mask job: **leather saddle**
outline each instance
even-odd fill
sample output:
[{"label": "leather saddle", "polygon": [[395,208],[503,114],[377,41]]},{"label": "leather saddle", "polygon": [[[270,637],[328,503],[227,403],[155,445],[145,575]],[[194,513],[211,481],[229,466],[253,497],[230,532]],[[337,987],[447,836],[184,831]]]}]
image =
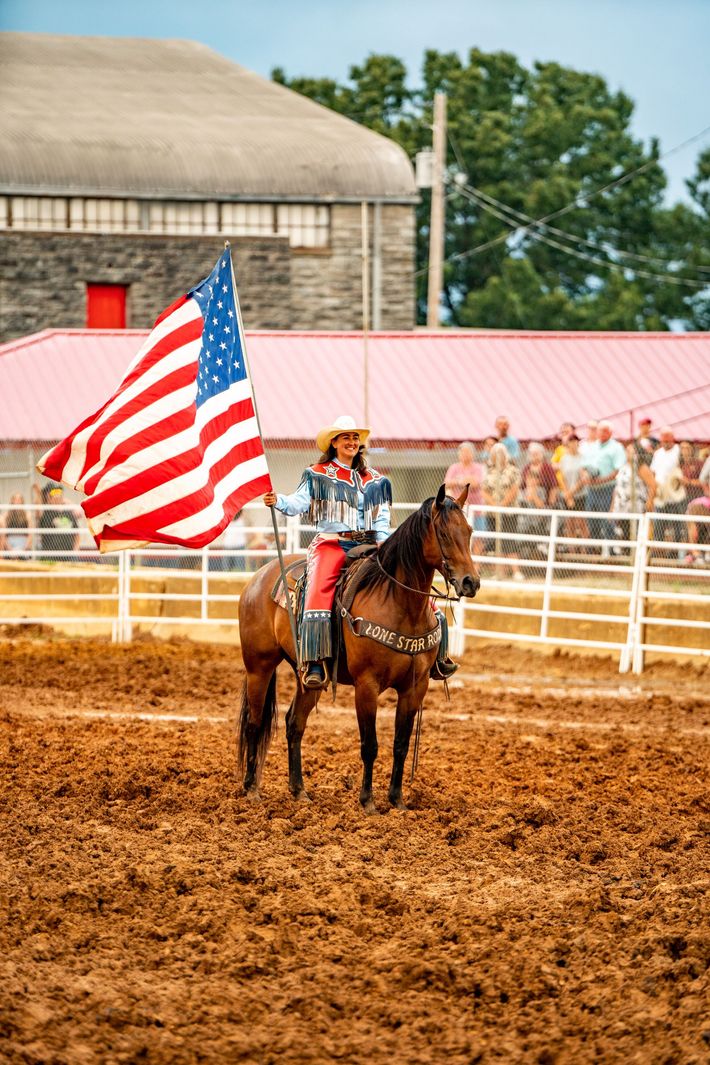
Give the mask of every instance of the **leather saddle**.
[{"label": "leather saddle", "polygon": [[[346,587],[358,564],[365,558],[377,551],[377,545],[365,543],[357,546],[348,552],[336,586],[331,617],[333,637],[334,658],[336,663],[340,660],[340,665],[329,669],[330,675],[341,673],[341,680],[343,668],[348,669],[344,660],[344,650],[341,627],[341,619],[336,612],[336,605],[344,599]],[[299,638],[306,584],[306,559],[299,559],[285,568],[286,586],[285,590],[283,576],[279,574],[271,592],[271,599],[286,610],[286,593],[290,596],[292,609]]]}]

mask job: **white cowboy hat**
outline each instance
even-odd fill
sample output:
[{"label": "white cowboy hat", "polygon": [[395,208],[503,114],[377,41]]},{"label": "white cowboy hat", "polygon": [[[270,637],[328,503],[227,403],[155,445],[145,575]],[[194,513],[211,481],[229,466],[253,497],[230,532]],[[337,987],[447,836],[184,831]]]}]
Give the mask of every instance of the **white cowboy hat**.
[{"label": "white cowboy hat", "polygon": [[335,437],[344,432],[356,432],[359,434],[361,443],[366,444],[371,431],[369,428],[362,428],[357,426],[354,419],[348,415],[341,415],[329,426],[321,429],[318,433],[316,439],[317,446],[321,452],[326,452]]}]

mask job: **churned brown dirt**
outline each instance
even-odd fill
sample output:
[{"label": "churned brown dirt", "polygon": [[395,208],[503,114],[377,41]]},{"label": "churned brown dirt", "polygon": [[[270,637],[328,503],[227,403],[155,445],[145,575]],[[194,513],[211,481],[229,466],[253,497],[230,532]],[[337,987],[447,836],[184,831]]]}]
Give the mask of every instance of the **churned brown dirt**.
[{"label": "churned brown dirt", "polygon": [[[446,703],[441,686],[429,689],[418,775],[408,789],[408,813],[385,812],[394,702],[383,696],[376,784],[381,816],[367,817],[358,809],[359,749],[351,692],[341,688],[337,709],[324,697],[304,739],[304,769],[312,803],[296,805],[287,792],[284,729],[278,731],[264,771],[262,803],[253,805],[240,795],[234,764],[234,722],[242,677],[239,651],[222,646],[147,641],[126,646],[7,632],[0,641],[0,1061],[33,1065],[92,1065],[96,1063],[419,1063],[607,1063],[699,1065],[710,1058],[708,875],[710,693],[707,668],[658,663],[642,678],[620,677],[610,660],[540,655],[498,645],[468,653]],[[285,710],[291,681],[282,678],[280,703]]]}]

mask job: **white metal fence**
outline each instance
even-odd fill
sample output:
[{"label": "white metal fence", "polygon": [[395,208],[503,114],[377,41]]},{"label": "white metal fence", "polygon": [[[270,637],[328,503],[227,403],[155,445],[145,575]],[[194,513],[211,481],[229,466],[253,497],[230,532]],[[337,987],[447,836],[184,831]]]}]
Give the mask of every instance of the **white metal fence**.
[{"label": "white metal fence", "polygon": [[[472,546],[483,579],[478,598],[454,606],[450,640],[455,654],[481,641],[500,640],[610,652],[618,656],[620,672],[642,672],[647,652],[710,657],[710,518],[673,513],[604,515],[574,511],[574,517],[590,525],[609,520],[606,537],[568,535],[571,512],[479,506]],[[0,625],[44,624],[76,631],[108,632],[115,641],[127,641],[140,632],[222,630],[235,636],[239,596],[246,576],[276,554],[270,515],[259,503],[249,506],[249,524],[235,529],[217,545],[197,552],[162,546],[99,556],[81,521],[48,531],[41,515],[50,510],[81,515],[72,505],[31,507],[27,527],[4,529],[0,545]],[[285,552],[304,553],[314,530],[297,519],[287,519],[280,528]],[[417,504],[400,504],[393,507],[400,522]],[[688,543],[691,527],[698,544]]]}]

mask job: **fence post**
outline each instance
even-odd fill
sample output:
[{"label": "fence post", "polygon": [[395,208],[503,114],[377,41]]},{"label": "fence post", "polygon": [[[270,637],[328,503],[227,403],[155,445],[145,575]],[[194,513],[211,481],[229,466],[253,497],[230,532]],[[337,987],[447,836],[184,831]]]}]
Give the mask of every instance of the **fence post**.
[{"label": "fence post", "polygon": [[452,624],[449,631],[449,653],[457,657],[461,656],[465,650],[465,636],[464,632],[465,624],[465,605],[462,599],[453,604],[452,613]]},{"label": "fence post", "polygon": [[121,553],[125,555],[124,601],[124,620],[122,640],[126,642],[132,642],[131,601],[131,577],[133,554],[130,550]]},{"label": "fence post", "polygon": [[639,529],[638,550],[640,556],[638,584],[636,591],[636,606],[634,614],[634,640],[632,658],[632,669],[634,674],[643,673],[645,654],[643,649],[644,635],[643,619],[645,614],[645,594],[648,582],[648,560],[650,533],[652,527],[650,514],[644,513]]},{"label": "fence post", "polygon": [[112,643],[122,642],[123,624],[123,612],[124,614],[123,599],[124,573],[125,567],[125,552],[119,552],[118,558],[117,579],[117,591],[116,618],[112,623]]},{"label": "fence post", "polygon": [[629,604],[627,634],[626,644],[620,653],[619,673],[627,673],[631,668],[639,638],[638,625],[639,591],[642,581],[642,575],[645,561],[648,525],[648,515],[644,514],[636,524],[635,534],[635,550]]},{"label": "fence post", "polygon": [[540,627],[540,636],[546,638],[548,634],[548,620],[554,571],[554,563],[556,552],[556,543],[558,532],[559,515],[556,511],[551,517],[547,559],[545,575],[542,609]]},{"label": "fence post", "polygon": [[130,617],[130,551],[119,551],[118,564],[118,603],[117,642],[130,642],[131,638]]},{"label": "fence post", "polygon": [[207,620],[208,616],[208,570],[209,560],[207,547],[201,548],[201,581],[200,604],[200,617],[203,622]]}]

